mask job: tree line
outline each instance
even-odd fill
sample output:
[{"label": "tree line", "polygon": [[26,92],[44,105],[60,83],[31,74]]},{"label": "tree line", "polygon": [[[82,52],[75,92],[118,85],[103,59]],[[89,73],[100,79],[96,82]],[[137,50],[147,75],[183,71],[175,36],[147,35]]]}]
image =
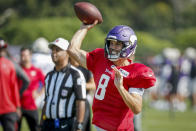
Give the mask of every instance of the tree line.
[{"label": "tree line", "polygon": [[[138,37],[138,46],[143,46],[139,50],[139,55],[145,55],[143,50],[147,50],[153,54],[158,53],[165,47],[176,47],[182,50],[189,46],[196,47],[196,14],[195,16],[196,8],[196,1],[192,0],[147,0],[106,0],[85,0],[86,2],[90,2],[96,6],[101,11],[104,22],[101,24],[96,26],[88,35],[83,46],[86,50],[90,50],[96,47],[103,47],[104,40],[107,33],[113,26],[122,24],[131,26],[135,30]],[[54,40],[57,37],[64,37],[70,40],[72,35],[79,27],[81,23],[77,18],[74,12],[73,5],[81,0],[6,0],[7,1],[0,0],[0,35],[6,39],[9,43],[18,45],[25,44],[31,44],[37,37],[46,37],[50,41]]]}]

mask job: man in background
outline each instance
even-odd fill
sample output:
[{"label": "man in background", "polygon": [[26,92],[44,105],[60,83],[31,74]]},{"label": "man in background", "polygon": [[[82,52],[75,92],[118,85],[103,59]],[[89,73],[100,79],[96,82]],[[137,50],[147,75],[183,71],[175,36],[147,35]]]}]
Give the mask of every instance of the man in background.
[{"label": "man in background", "polygon": [[7,44],[3,39],[0,39],[0,100],[1,98],[0,107],[0,121],[3,127],[3,130],[8,131],[14,131],[15,129],[15,125],[18,118],[21,114],[20,109],[20,102],[18,86],[16,72],[14,66],[14,64],[10,60],[5,57],[6,56],[6,52]]},{"label": "man in background", "polygon": [[21,65],[23,69],[26,73],[30,80],[30,84],[29,86],[24,92],[21,98],[22,116],[20,121],[19,122],[19,131],[21,127],[22,118],[25,117],[31,131],[35,131],[38,130],[38,123],[39,119],[37,107],[35,101],[35,100],[38,96],[44,92],[44,88],[40,91],[37,90],[40,84],[43,86],[44,86],[44,77],[45,77],[41,70],[38,68],[34,67],[31,62],[31,56],[32,54],[31,49],[22,47],[20,53],[20,57]]},{"label": "man in background", "polygon": [[[40,69],[41,69],[41,70],[44,74],[45,75],[49,72],[53,70],[54,66],[54,62],[53,64],[51,57],[51,52],[48,46],[49,44],[49,42],[43,37],[39,37],[41,38],[38,38],[33,42],[32,47],[32,64],[36,67]],[[45,95],[43,92],[43,94],[36,98],[36,104],[38,108],[42,109],[44,103],[44,99]],[[40,86],[39,88],[41,91],[42,86]]]},{"label": "man in background", "polygon": [[54,66],[54,62],[53,64],[51,57],[51,52],[49,48],[48,47],[49,43],[45,38],[41,37],[37,39],[33,42],[32,49],[32,62],[34,66],[41,69],[45,76],[48,72],[49,72],[53,70]]},{"label": "man in background", "polygon": [[[5,47],[3,53],[4,51],[4,56],[8,59],[12,61],[14,65],[17,77],[18,82],[21,81],[22,81],[22,84],[19,90],[20,96],[21,97],[23,93],[27,88],[30,82],[30,81],[28,77],[21,67],[20,66],[14,59],[10,53],[7,48],[8,47],[8,43],[4,43],[6,44],[2,47]],[[0,36],[0,41],[5,41],[1,38]]]}]

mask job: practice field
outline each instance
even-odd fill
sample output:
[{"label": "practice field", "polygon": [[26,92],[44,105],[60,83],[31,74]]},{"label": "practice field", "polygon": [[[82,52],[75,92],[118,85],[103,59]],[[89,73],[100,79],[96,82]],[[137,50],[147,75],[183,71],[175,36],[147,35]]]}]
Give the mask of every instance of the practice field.
[{"label": "practice field", "polygon": [[[150,108],[144,108],[142,116],[142,131],[196,131],[196,112],[191,112],[193,111],[189,110],[185,112],[176,112],[172,113],[167,111],[163,111],[157,110]],[[26,124],[26,121],[23,122],[25,122],[22,127],[22,131],[28,131],[28,128]],[[2,131],[2,129],[0,126],[0,131]],[[96,131],[94,129],[94,127],[92,131]]]},{"label": "practice field", "polygon": [[196,112],[189,110],[185,112],[174,112],[162,111],[149,108],[148,108],[144,110],[143,109],[142,122],[142,131],[196,131]]}]

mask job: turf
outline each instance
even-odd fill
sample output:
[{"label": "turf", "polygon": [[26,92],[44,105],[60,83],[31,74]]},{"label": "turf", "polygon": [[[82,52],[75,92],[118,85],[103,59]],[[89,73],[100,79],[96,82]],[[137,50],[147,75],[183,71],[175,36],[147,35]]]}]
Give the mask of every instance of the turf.
[{"label": "turf", "polygon": [[151,108],[146,108],[148,109],[143,110],[142,119],[142,131],[196,131],[196,112],[190,111],[192,110],[188,110],[185,112],[172,112],[156,110]]},{"label": "turf", "polygon": [[[149,108],[144,108],[142,114],[142,131],[196,131],[196,112],[190,111],[192,110],[188,110],[185,112],[172,112],[156,110],[148,107]],[[23,120],[22,131],[27,131],[29,130],[27,125],[25,119]],[[92,131],[95,131],[94,127],[93,129],[92,127]],[[0,131],[2,131],[2,129],[0,126]]]}]

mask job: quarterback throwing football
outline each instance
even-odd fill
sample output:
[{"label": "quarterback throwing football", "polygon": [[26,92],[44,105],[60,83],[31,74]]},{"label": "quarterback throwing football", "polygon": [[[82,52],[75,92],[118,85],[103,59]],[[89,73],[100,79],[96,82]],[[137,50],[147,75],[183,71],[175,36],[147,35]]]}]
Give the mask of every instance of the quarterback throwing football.
[{"label": "quarterback throwing football", "polygon": [[94,97],[92,109],[93,109],[93,123],[98,131],[122,131],[134,131],[133,120],[134,114],[138,114],[142,109],[142,97],[145,88],[148,88],[154,85],[156,80],[153,71],[148,67],[142,64],[137,63],[133,63],[129,58],[134,55],[136,49],[137,43],[137,38],[133,30],[129,26],[121,25],[116,26],[110,30],[105,40],[105,45],[104,49],[100,48],[96,49],[91,52],[87,52],[80,49],[81,44],[87,33],[87,32],[97,24],[97,21],[90,25],[82,25],[79,30],[75,33],[71,41],[71,45],[68,51],[71,57],[78,61],[82,66],[90,70],[93,74],[96,85],[96,91]]}]

